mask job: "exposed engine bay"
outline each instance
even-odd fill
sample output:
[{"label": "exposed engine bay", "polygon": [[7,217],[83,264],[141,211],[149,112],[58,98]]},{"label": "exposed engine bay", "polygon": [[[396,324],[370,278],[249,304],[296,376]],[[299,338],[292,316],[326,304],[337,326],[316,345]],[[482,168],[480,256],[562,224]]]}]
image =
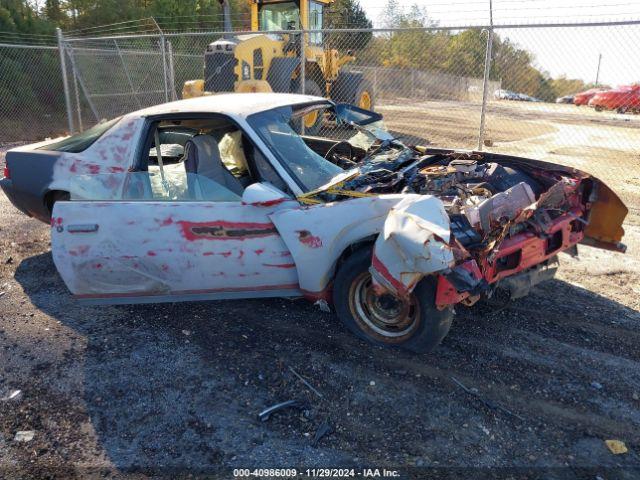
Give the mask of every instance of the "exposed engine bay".
[{"label": "exposed engine bay", "polygon": [[[478,152],[459,152],[448,150],[406,146],[389,141],[378,142],[363,155],[355,148],[341,150],[349,156],[333,154],[330,160],[343,168],[353,162],[358,167],[348,172],[344,180],[306,195],[301,200],[311,203],[337,201],[347,198],[390,193],[429,195],[441,200],[449,220],[450,236],[448,246],[454,254],[455,266],[441,276],[437,301],[440,306],[467,300],[471,304],[482,294],[491,294],[498,281],[505,278],[502,286],[510,290],[512,298],[525,295],[533,284],[553,276],[557,265],[556,255],[562,251],[577,252],[577,244],[585,239],[585,229],[589,223],[589,209],[597,194],[598,181],[578,170],[540,162]],[[403,293],[402,286],[382,282],[382,288],[398,294],[409,292],[413,286],[409,280]]]},{"label": "exposed engine bay", "polygon": [[427,155],[414,159],[405,159],[410,149],[406,149],[396,161],[381,160],[368,161],[361,169],[363,174],[344,183],[344,189],[368,193],[414,193],[436,196],[442,201],[451,220],[454,238],[464,247],[473,250],[486,249],[492,242],[509,234],[513,235],[529,227],[514,221],[526,208],[533,205],[540,197],[542,193],[555,186],[556,198],[543,202],[542,207],[551,207],[542,221],[550,221],[569,207],[567,195],[576,189],[580,179],[568,177],[561,173],[534,176],[523,171],[494,162],[483,163],[482,154],[467,154],[453,153],[441,155]]}]

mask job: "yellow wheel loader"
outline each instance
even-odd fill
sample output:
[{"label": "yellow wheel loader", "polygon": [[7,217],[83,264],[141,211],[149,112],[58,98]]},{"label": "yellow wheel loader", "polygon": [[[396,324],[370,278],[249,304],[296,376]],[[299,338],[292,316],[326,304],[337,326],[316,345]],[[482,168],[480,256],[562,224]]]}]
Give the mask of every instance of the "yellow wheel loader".
[{"label": "yellow wheel loader", "polygon": [[[186,81],[181,96],[187,98],[224,92],[280,92],[303,93],[326,97],[340,103],[350,103],[369,110],[374,109],[374,93],[370,85],[361,72],[343,70],[344,65],[355,60],[351,50],[343,54],[325,44],[322,32],[304,33],[304,40],[299,33],[286,33],[287,30],[318,30],[323,28],[324,9],[335,0],[249,0],[251,8],[251,30],[256,33],[240,35],[229,33],[208,45],[204,55],[204,79]],[[319,129],[322,120],[318,114],[305,117],[305,130],[310,134]],[[232,32],[227,0],[221,0],[225,19],[225,31]],[[304,93],[301,87],[304,75]],[[304,47],[304,55],[300,52]]]}]

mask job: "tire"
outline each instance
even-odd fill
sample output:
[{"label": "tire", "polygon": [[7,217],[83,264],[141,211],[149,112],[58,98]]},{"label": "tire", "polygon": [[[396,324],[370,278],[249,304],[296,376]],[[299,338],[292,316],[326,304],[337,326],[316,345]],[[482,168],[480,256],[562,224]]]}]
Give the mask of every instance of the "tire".
[{"label": "tire", "polygon": [[366,110],[373,111],[375,107],[375,103],[374,96],[371,83],[367,80],[363,79],[362,80],[357,87],[355,93],[352,104]]},{"label": "tire", "polygon": [[[305,122],[304,126],[305,134],[310,135],[316,135],[321,129],[323,121],[323,117],[321,114],[317,114],[315,118],[311,119],[311,123]],[[313,96],[324,97],[324,93],[315,81],[306,79],[305,84],[304,94]],[[294,93],[302,93],[298,80],[292,81],[291,91]]]},{"label": "tire", "polygon": [[[395,346],[418,353],[426,353],[432,351],[448,333],[453,319],[453,308],[438,310],[435,305],[436,282],[434,277],[426,277],[418,283],[408,301],[401,301],[390,295],[380,297],[373,295],[370,288],[371,278],[369,271],[372,253],[371,248],[362,248],[354,253],[340,266],[335,279],[333,291],[334,307],[338,317],[352,333],[371,344],[381,346]],[[402,311],[388,322],[376,321],[371,314],[365,315],[364,311],[389,313],[389,308]],[[367,297],[370,301],[364,301]]]},{"label": "tire", "polygon": [[57,201],[70,201],[70,193],[63,191],[52,191],[48,192],[45,198],[45,204],[48,210],[50,216],[52,215],[53,207]]},{"label": "tire", "polygon": [[[362,72],[341,70],[333,85],[331,92],[332,99],[338,103],[346,103],[370,110],[375,108],[374,92],[371,83],[365,79]],[[368,102],[362,102],[365,92],[369,98]]]},{"label": "tire", "polygon": [[599,106],[596,106],[594,107],[596,112],[600,112],[603,111],[603,107],[598,105]]}]

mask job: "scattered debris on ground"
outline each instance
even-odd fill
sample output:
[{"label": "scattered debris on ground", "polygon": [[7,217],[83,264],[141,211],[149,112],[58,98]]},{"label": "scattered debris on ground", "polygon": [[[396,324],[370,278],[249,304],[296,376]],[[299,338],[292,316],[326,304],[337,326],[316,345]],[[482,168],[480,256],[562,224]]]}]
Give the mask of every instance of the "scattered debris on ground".
[{"label": "scattered debris on ground", "polygon": [[294,399],[290,400],[276,404],[262,411],[258,415],[258,419],[263,422],[268,421],[271,415],[279,411],[291,408],[301,410],[304,412],[309,410],[309,406],[306,402],[299,400]]},{"label": "scattered debris on ground", "polygon": [[17,431],[14,438],[14,441],[21,442],[29,442],[33,439],[35,435],[35,431]]},{"label": "scattered debris on ground", "polygon": [[617,440],[606,440],[605,442],[610,451],[615,455],[624,454],[628,452],[628,450],[626,446],[623,441]]}]

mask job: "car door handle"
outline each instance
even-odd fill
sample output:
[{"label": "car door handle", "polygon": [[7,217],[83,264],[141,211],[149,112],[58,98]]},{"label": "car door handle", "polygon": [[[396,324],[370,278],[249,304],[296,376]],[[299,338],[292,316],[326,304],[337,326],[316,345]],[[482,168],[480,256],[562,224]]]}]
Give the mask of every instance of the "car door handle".
[{"label": "car door handle", "polygon": [[70,233],[91,233],[96,232],[100,229],[98,224],[75,224],[67,226],[67,231]]}]

